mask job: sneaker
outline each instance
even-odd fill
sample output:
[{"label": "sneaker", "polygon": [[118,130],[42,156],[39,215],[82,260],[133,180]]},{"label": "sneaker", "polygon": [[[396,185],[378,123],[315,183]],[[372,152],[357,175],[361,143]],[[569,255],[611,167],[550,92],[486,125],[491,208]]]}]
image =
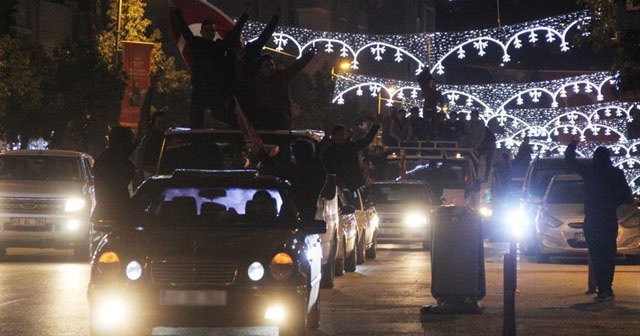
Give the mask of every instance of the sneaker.
[{"label": "sneaker", "polygon": [[603,292],[605,293],[600,293],[595,296],[594,299],[595,302],[603,302],[610,301],[614,300],[615,296],[613,293],[609,292]]}]

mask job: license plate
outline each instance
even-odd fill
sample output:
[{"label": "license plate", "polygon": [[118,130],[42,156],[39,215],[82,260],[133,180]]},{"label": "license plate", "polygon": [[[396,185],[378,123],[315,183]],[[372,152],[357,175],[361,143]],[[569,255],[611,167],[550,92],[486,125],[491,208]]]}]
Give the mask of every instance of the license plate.
[{"label": "license plate", "polygon": [[10,222],[11,226],[30,227],[44,227],[46,224],[46,219],[44,218],[28,218],[19,217],[15,218],[10,218]]},{"label": "license plate", "polygon": [[159,296],[159,301],[160,305],[173,306],[225,306],[227,302],[227,292],[220,290],[161,290]]},{"label": "license plate", "polygon": [[586,242],[586,240],[583,233],[575,233],[575,235],[574,237],[575,241],[580,242]]}]

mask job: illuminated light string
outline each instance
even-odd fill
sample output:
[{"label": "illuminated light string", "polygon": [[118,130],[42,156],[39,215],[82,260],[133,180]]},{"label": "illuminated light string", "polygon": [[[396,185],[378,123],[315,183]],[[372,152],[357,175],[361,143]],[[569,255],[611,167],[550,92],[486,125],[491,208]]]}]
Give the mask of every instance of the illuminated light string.
[{"label": "illuminated light string", "polygon": [[[278,27],[266,46],[278,51],[294,49],[291,53],[300,57],[305,50],[313,46],[326,53],[339,53],[340,58],[350,58],[351,69],[358,70],[362,56],[367,55],[377,61],[382,61],[390,50],[394,61],[399,63],[410,59],[418,65],[416,73],[431,65],[430,72],[441,75],[445,73],[443,61],[450,57],[464,59],[469,51],[474,52],[481,57],[485,56],[490,45],[497,45],[502,51],[501,59],[497,63],[506,63],[511,61],[512,57],[509,53],[510,48],[521,49],[525,43],[536,45],[541,42],[558,44],[561,51],[569,51],[570,45],[566,35],[573,29],[581,30],[591,21],[586,11],[582,11],[524,23],[497,28],[459,32],[447,32],[394,35],[371,35],[321,31],[290,27]],[[258,37],[264,28],[264,23],[250,22],[244,26],[243,35],[250,40]],[[589,34],[585,31],[583,35]]]},{"label": "illuminated light string", "polygon": [[[443,93],[450,111],[459,110],[480,109],[487,119],[500,114],[509,106],[521,106],[526,103],[542,107],[558,108],[562,100],[573,95],[580,95],[587,96],[593,103],[604,101],[607,90],[614,91],[616,82],[615,77],[606,72],[599,72],[591,74],[564,78],[556,80],[537,82],[513,84],[455,85],[439,85],[438,89]],[[387,106],[392,106],[391,100],[401,100],[404,108],[408,108],[412,106],[422,106],[420,90],[418,83],[339,72],[334,89],[334,97],[331,103],[344,104],[344,95],[354,91],[357,96],[362,96],[366,92],[373,97],[384,94],[387,99]],[[546,105],[547,100],[551,102]]]}]

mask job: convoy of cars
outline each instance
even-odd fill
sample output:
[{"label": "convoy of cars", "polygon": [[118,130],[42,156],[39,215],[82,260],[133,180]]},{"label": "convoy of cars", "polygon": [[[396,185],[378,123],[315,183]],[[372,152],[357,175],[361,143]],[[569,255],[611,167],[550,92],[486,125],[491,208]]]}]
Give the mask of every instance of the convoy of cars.
[{"label": "convoy of cars", "polygon": [[14,150],[0,153],[0,255],[6,254],[6,248],[15,247],[73,249],[75,258],[84,261],[88,260],[89,254],[90,217],[95,205],[94,183],[91,169],[94,159],[85,153],[59,150]]}]

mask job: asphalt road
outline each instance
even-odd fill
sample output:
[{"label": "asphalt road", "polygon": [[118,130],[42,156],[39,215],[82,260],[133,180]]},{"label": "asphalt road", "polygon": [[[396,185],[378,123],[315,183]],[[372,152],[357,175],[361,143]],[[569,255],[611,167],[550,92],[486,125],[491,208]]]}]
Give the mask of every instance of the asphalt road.
[{"label": "asphalt road", "polygon": [[[440,314],[420,315],[420,306],[437,304],[431,294],[430,253],[421,251],[418,246],[382,245],[377,258],[357,267],[357,271],[337,278],[335,289],[321,291],[321,328],[313,335],[501,335],[503,322],[503,255],[508,251],[505,244],[485,244],[486,297],[480,301],[483,311],[479,314]],[[552,264],[536,264],[526,258],[520,258],[518,262],[518,291],[516,295],[516,335],[640,335],[640,266],[622,265],[617,266],[615,284],[616,298],[615,302],[595,303],[584,292],[587,287],[587,267],[583,261],[556,261]],[[70,251],[44,251],[21,249],[9,249],[9,256],[0,261],[0,335],[31,336],[65,336],[88,335],[88,305],[86,299],[86,288],[89,276],[89,264],[74,263]],[[153,335],[277,335],[276,328],[186,329],[155,328]],[[451,267],[456,267],[457,263],[454,259]]]}]

